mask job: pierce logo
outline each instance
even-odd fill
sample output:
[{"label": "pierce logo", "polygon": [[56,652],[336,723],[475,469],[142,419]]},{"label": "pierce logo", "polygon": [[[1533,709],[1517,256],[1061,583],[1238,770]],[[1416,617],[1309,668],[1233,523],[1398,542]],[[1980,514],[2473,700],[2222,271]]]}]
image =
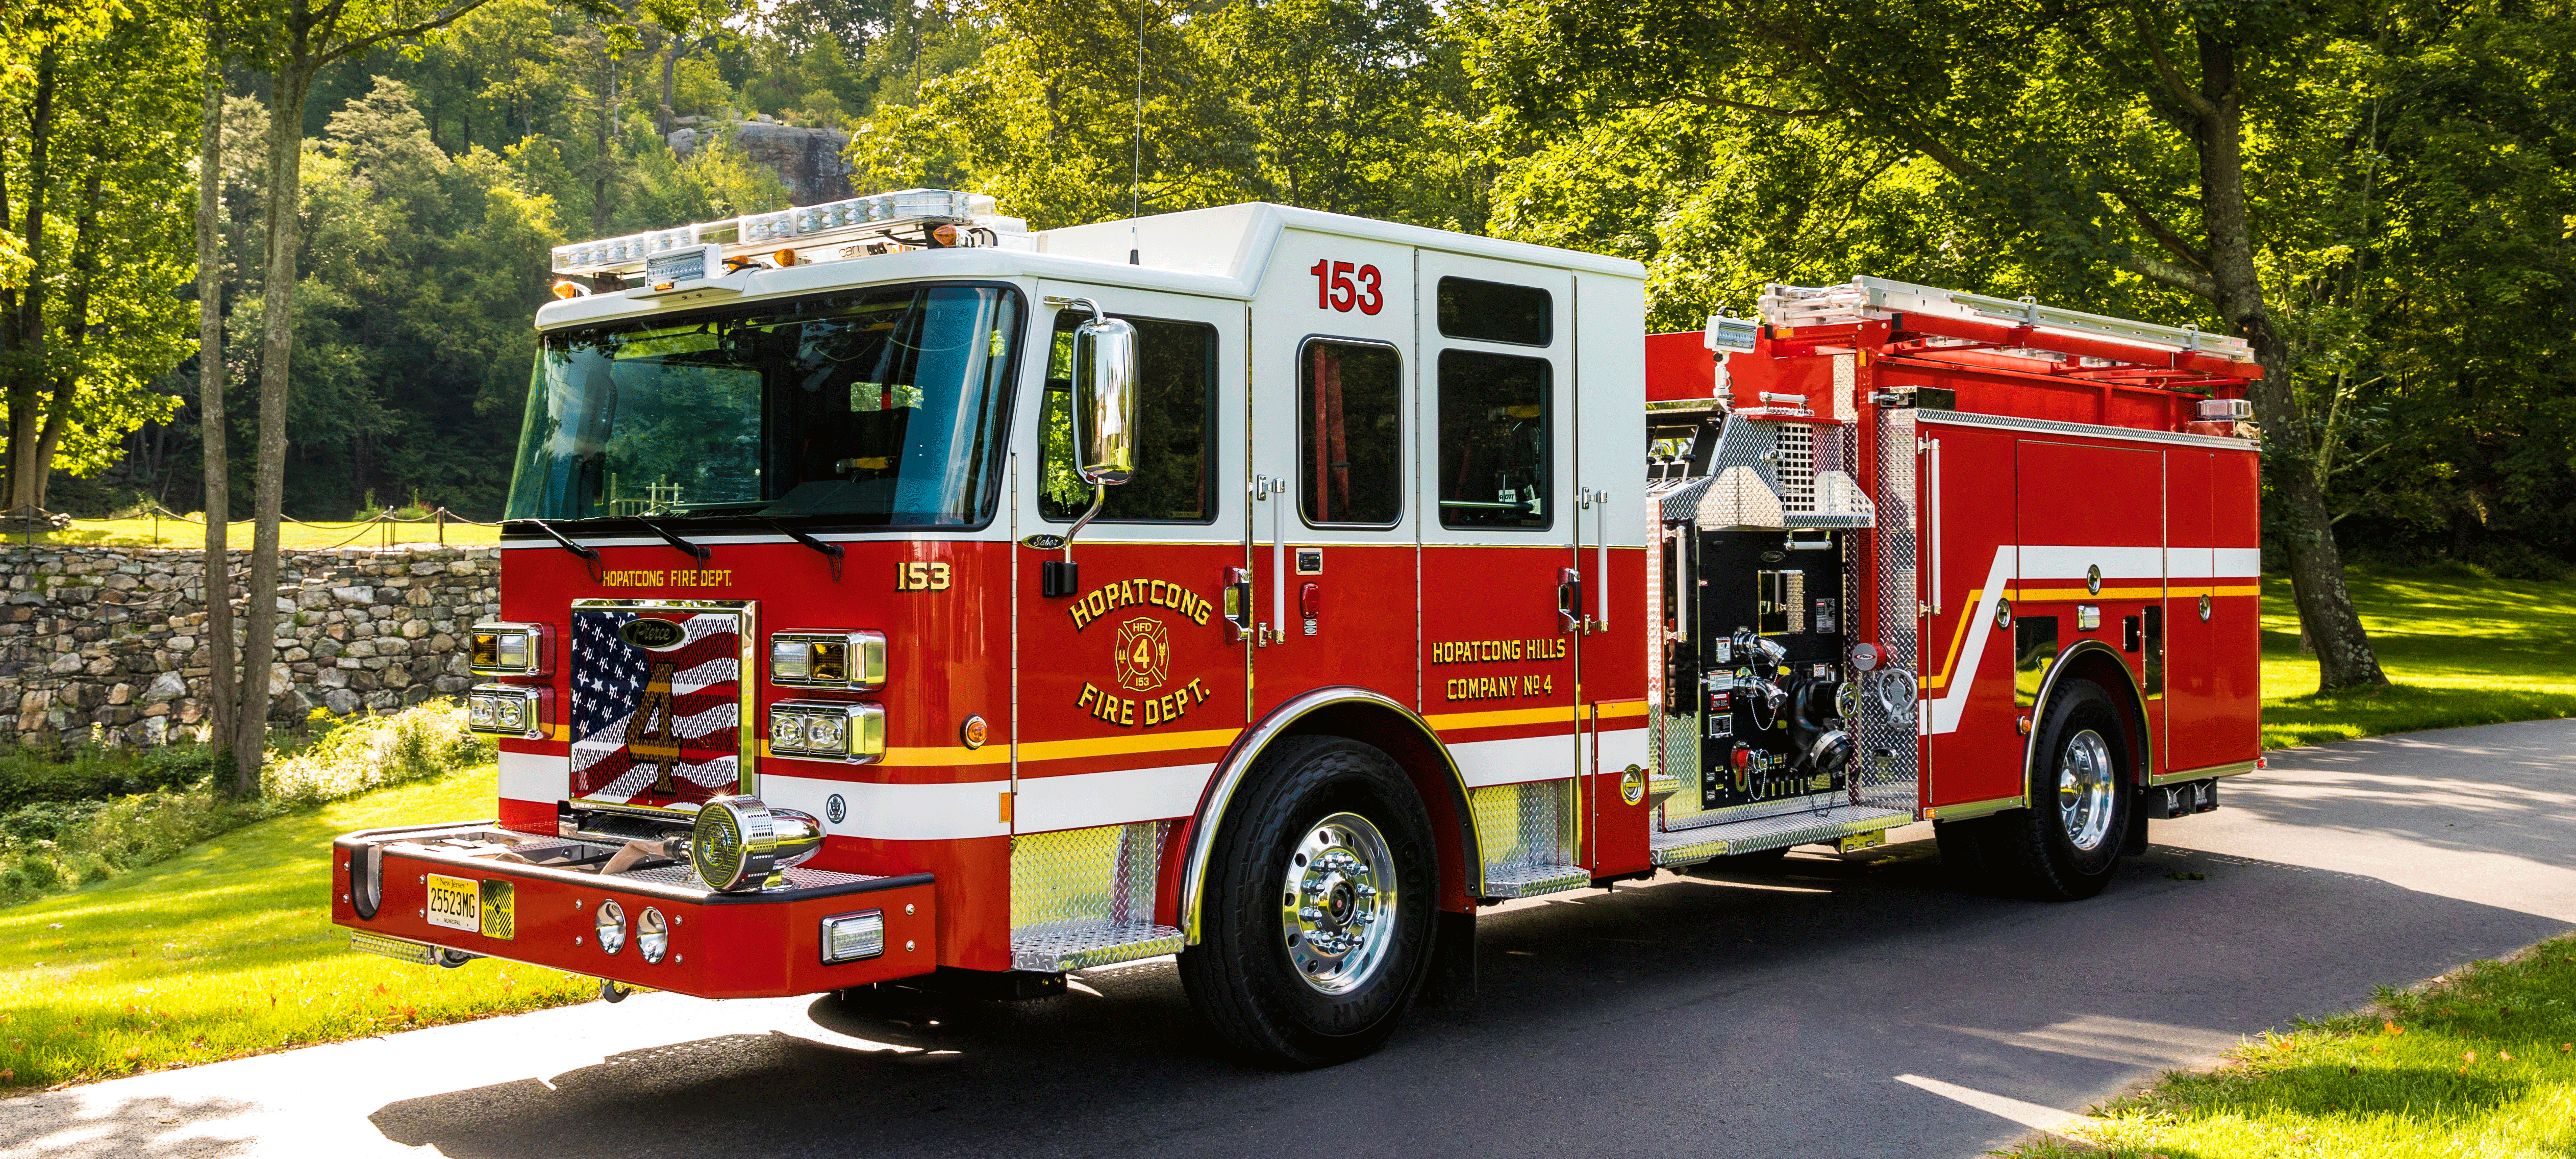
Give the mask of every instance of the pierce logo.
[{"label": "pierce logo", "polygon": [[1160,621],[1146,617],[1138,617],[1120,623],[1115,643],[1117,680],[1120,687],[1133,691],[1148,691],[1161,686],[1168,680],[1171,646],[1167,628]]},{"label": "pierce logo", "polygon": [[621,624],[617,630],[619,636],[629,644],[650,650],[664,650],[683,644],[686,633],[680,624],[668,620],[640,617]]}]

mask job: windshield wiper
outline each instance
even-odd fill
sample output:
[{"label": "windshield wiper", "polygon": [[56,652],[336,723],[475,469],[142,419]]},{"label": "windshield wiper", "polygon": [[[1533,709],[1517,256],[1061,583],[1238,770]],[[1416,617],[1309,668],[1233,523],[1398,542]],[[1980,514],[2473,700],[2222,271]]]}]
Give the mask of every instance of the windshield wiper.
[{"label": "windshield wiper", "polygon": [[702,570],[711,556],[711,549],[683,538],[645,518],[637,516],[636,521],[652,531],[674,548],[692,556]]},{"label": "windshield wiper", "polygon": [[834,584],[840,582],[841,564],[846,551],[841,545],[824,542],[809,534],[786,526],[775,519],[765,521],[774,529],[788,536],[801,545],[828,556]]},{"label": "windshield wiper", "polygon": [[545,520],[531,517],[522,521],[534,526],[554,540],[559,546],[585,560],[594,580],[598,578],[599,551],[584,547],[559,532]]}]

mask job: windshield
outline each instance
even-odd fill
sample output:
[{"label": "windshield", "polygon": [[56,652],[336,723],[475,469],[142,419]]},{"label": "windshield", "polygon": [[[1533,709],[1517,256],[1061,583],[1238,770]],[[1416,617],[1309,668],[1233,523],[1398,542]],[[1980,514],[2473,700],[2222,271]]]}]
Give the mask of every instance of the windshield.
[{"label": "windshield", "polygon": [[869,289],[680,320],[642,320],[546,334],[532,383],[506,517],[575,520],[617,517],[829,517],[830,523],[954,527],[982,523],[995,497],[996,464],[1021,311],[1017,292],[1003,287],[942,285]]}]

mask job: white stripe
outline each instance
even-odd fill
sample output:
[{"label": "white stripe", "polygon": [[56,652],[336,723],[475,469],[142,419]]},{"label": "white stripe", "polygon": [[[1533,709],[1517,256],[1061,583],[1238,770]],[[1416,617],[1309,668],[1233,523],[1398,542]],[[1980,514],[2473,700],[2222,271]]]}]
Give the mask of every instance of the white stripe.
[{"label": "white stripe", "polygon": [[1998,631],[1990,627],[1997,602],[2001,599],[2012,560],[2013,546],[1997,547],[1983,585],[1978,605],[1970,612],[1961,653],[1941,694],[1929,702],[1929,731],[1936,734],[1956,731],[1966,708],[1988,637]]},{"label": "white stripe", "polygon": [[2105,584],[2117,579],[2154,579],[2160,576],[2164,552],[2158,547],[2130,547],[2023,545],[2018,548],[2018,578],[2026,580],[2086,580],[2089,567],[2100,566]]},{"label": "white stripe", "polygon": [[1894,1076],[1897,1081],[2003,1118],[2033,1130],[2060,1132],[2091,1122],[2087,1117],[2043,1105],[2010,1098],[1915,1075]]},{"label": "white stripe", "polygon": [[1015,805],[1016,831],[1023,834],[1190,816],[1196,812],[1216,765],[1211,763],[1043,777],[1022,776]]},{"label": "white stripe", "polygon": [[2177,547],[2168,549],[2167,554],[2166,575],[2169,579],[2182,580],[2209,579],[2212,573],[2212,549]]},{"label": "white stripe", "polygon": [[[829,835],[880,840],[951,840],[1009,835],[1010,827],[1000,820],[1000,795],[1010,787],[1007,779],[951,784],[887,784],[806,778],[763,772],[759,779],[759,796],[768,804],[801,810],[823,820]],[[844,798],[843,820],[831,821],[827,799],[836,794]]]},{"label": "white stripe", "polygon": [[552,803],[563,799],[568,791],[569,779],[565,756],[504,751],[499,754],[498,796],[503,799]]},{"label": "white stripe", "polygon": [[1469,789],[1495,785],[1574,777],[1576,752],[1567,735],[1560,735],[1453,743],[1447,746]]},{"label": "white stripe", "polygon": [[735,681],[739,674],[739,659],[726,658],[703,663],[683,672],[675,673],[672,679],[672,691],[676,694],[696,693],[711,684]]},{"label": "white stripe", "polygon": [[1642,728],[1626,728],[1615,730],[1603,730],[1598,735],[1598,771],[1605,775],[1620,772],[1632,764],[1643,766],[1647,758],[1647,730]]},{"label": "white stripe", "polygon": [[2252,578],[2261,575],[2261,548],[2237,548],[2221,547],[2213,549],[2216,576],[2228,578]]}]

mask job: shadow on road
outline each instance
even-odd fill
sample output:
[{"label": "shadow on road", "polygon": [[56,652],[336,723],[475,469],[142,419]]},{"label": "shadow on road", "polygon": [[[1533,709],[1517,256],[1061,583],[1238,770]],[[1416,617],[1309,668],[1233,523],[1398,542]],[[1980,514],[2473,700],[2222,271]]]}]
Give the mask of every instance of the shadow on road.
[{"label": "shadow on road", "polygon": [[2053,906],[1960,891],[1922,840],[1847,859],[1800,853],[1769,875],[1669,875],[1615,892],[1515,904],[1480,921],[1480,996],[1469,1011],[1419,1011],[1381,1053],[1341,1068],[1296,1074],[1251,1069],[1229,1058],[1189,1012],[1169,960],[1079,973],[1073,994],[1019,1005],[947,999],[812,1004],[815,1037],[735,1035],[623,1055],[569,1074],[388,1104],[371,1117],[386,1138],[460,1157],[874,1154],[1151,1155],[1237,1151],[1511,1155],[1661,1151],[1754,1155],[1968,1155],[2018,1136],[2022,1127],[1892,1079],[1908,1073],[2069,1110],[2153,1069],[2203,1058],[2247,1029],[2352,1006],[2382,982],[2403,982],[2561,932],[2559,921],[2395,887],[2373,878],[2157,845],[2093,902]]}]

